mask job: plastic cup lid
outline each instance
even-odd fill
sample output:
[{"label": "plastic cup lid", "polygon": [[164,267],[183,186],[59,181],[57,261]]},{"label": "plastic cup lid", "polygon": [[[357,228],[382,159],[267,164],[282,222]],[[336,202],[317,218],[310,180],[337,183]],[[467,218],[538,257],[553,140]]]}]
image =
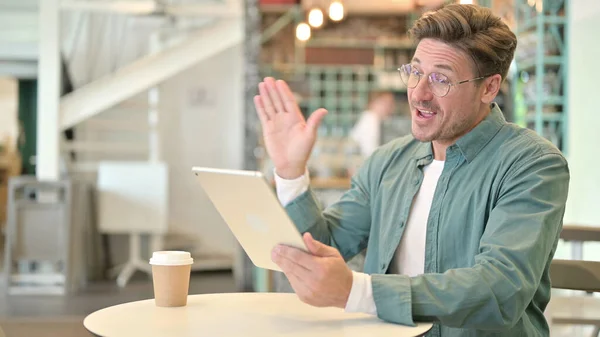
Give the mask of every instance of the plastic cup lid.
[{"label": "plastic cup lid", "polygon": [[154,252],[152,257],[150,260],[150,265],[159,265],[172,266],[193,264],[193,258],[191,258],[191,254],[189,252],[179,251],[157,251],[159,252]]}]

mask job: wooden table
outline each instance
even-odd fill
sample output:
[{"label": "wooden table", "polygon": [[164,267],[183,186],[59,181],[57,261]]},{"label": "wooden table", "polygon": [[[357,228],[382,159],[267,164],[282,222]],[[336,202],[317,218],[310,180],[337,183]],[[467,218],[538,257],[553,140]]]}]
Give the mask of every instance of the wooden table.
[{"label": "wooden table", "polygon": [[421,336],[431,328],[431,323],[420,323],[415,328],[385,322],[373,316],[362,314],[350,314],[336,308],[318,308],[302,303],[295,294],[273,293],[232,293],[224,294],[190,295],[187,307],[171,308],[162,308],[156,307],[153,299],[128,303],[103,309],[88,315],[84,321],[84,326],[95,335],[112,337],[127,336],[162,337],[166,336],[179,337],[187,336],[250,337],[288,336],[293,337],[305,336],[316,337],[359,337],[368,336],[389,337]]},{"label": "wooden table", "polygon": [[576,324],[600,326],[600,298],[592,296],[585,296],[560,296],[552,298],[548,309],[551,314],[553,324]]}]

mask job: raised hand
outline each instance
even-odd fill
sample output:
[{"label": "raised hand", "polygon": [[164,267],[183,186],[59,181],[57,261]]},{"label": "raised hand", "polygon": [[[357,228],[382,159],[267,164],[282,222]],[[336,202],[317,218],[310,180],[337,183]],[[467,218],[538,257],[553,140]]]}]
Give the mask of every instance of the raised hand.
[{"label": "raised hand", "polygon": [[259,84],[259,95],[254,97],[254,102],[262,127],[265,146],[279,176],[285,179],[293,179],[303,175],[311,152],[315,142],[318,126],[327,112],[325,109],[319,109],[313,112],[308,120],[304,119],[292,93],[287,84],[281,80],[276,81],[269,77]]}]

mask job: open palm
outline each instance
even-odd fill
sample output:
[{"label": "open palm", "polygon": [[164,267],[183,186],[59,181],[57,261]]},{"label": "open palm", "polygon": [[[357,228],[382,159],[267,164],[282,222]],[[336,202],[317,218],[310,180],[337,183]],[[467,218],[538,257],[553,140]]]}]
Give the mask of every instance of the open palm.
[{"label": "open palm", "polygon": [[303,174],[308,160],[316,139],[317,129],[322,119],[328,112],[324,109],[319,109],[312,113],[308,120],[304,119],[292,93],[287,84],[281,80],[276,81],[272,78],[266,78],[259,85],[259,95],[254,97],[255,106],[262,126],[265,145],[268,153],[275,166],[278,175],[286,179],[297,178]]}]

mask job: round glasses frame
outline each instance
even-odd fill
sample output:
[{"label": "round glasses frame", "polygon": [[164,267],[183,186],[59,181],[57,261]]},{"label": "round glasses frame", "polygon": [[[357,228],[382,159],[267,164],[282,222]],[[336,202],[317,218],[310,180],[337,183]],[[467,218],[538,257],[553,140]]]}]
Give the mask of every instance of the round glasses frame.
[{"label": "round glasses frame", "polygon": [[[433,94],[438,97],[445,97],[449,92],[452,87],[486,78],[494,74],[490,74],[466,80],[450,83],[446,75],[434,72],[428,75],[428,85]],[[412,89],[417,86],[424,74],[411,72],[413,68],[411,64],[406,64],[397,69],[399,71],[401,79],[408,88]],[[411,83],[411,76],[415,76],[417,80],[413,83]]]}]

